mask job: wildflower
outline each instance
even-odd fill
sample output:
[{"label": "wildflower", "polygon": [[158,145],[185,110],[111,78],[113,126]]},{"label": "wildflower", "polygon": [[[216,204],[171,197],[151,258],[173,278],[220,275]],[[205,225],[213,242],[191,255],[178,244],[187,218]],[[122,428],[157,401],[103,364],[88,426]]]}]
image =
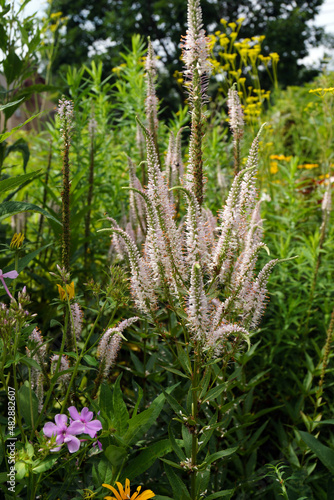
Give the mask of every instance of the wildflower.
[{"label": "wildflower", "polygon": [[298,165],[298,169],[309,169],[307,170],[311,169],[316,168],[320,165],[316,164],[307,163],[305,164]]},{"label": "wildflower", "polygon": [[13,299],[12,295],[11,295],[5,282],[4,278],[15,279],[16,279],[19,273],[16,271],[15,270],[7,272],[8,273],[3,273],[1,269],[0,270],[0,280],[6,292],[9,296],[12,300]]},{"label": "wildflower", "polygon": [[121,346],[122,337],[121,335],[123,331],[133,323],[139,319],[137,316],[132,318],[128,319],[121,322],[115,327],[107,330],[102,337],[99,343],[97,350],[97,355],[100,360],[102,364],[103,370],[103,376],[107,377],[110,368],[116,360],[118,352]]},{"label": "wildflower", "polygon": [[275,161],[271,161],[270,164],[270,173],[272,174],[276,174],[278,171],[278,163]]},{"label": "wildflower", "polygon": [[10,248],[14,249],[18,249],[22,246],[24,238],[24,234],[20,233],[15,233],[12,239],[10,244]]},{"label": "wildflower", "polygon": [[79,340],[81,334],[82,328],[83,313],[78,303],[75,303],[71,304],[71,309],[73,320],[73,327],[75,335],[77,340]]},{"label": "wildflower", "polygon": [[[73,453],[79,450],[80,446],[80,440],[75,436],[84,432],[84,424],[78,421],[72,422],[68,427],[67,424],[68,417],[63,414],[57,414],[55,417],[55,423],[49,422],[44,425],[43,430],[44,435],[50,438],[56,435],[56,444],[59,445],[66,443],[70,453]],[[62,446],[57,446],[49,451],[55,452],[60,450]]]},{"label": "wildflower", "polygon": [[66,301],[68,296],[69,301],[70,300],[72,300],[74,298],[75,294],[74,286],[74,282],[70,282],[72,283],[70,285],[66,285],[64,290],[64,288],[61,285],[57,284],[59,295],[61,300]]},{"label": "wildflower", "polygon": [[82,433],[89,434],[90,438],[95,438],[98,431],[102,430],[102,425],[100,421],[96,419],[97,420],[93,420],[93,412],[89,411],[89,409],[85,406],[79,414],[78,410],[74,406],[68,407],[68,410],[70,415],[73,420],[73,423],[80,422],[83,426]]},{"label": "wildflower", "polygon": [[[43,341],[43,338],[38,328],[35,328],[29,336],[29,340],[33,345],[33,350],[31,351],[27,348],[26,348],[28,356],[38,363],[42,369],[45,365],[45,361],[47,348]],[[32,368],[31,371],[31,382],[32,388],[36,390],[37,395],[38,399],[38,408],[41,412],[43,405],[44,390],[43,385],[44,381],[44,377],[43,373],[36,369]]]},{"label": "wildflower", "polygon": [[[69,370],[70,367],[68,359],[66,355],[62,355],[61,358],[60,365],[58,371],[58,373]],[[59,355],[53,355],[51,358],[51,373],[54,374],[58,363],[59,357]],[[70,378],[71,374],[67,372],[62,375],[61,374],[58,378],[59,382],[61,381],[65,384],[67,384]]]},{"label": "wildflower", "polygon": [[202,11],[198,0],[193,0],[188,3],[188,29],[182,47],[183,51],[182,54],[182,58],[186,66],[185,74],[189,77],[192,73],[195,68],[201,76],[206,73],[210,73],[211,67],[209,60],[209,49],[208,45],[209,43],[208,38],[205,37],[205,32],[202,28]]},{"label": "wildflower", "polygon": [[115,497],[109,497],[111,496],[103,497],[107,500],[147,500],[152,498],[156,495],[150,490],[147,490],[140,493],[141,489],[141,486],[138,487],[136,492],[131,495],[130,490],[130,483],[129,479],[126,479],[125,484],[125,490],[120,482],[116,482],[119,492],[113,487],[107,484],[102,484],[102,486],[107,488],[111,490]]}]

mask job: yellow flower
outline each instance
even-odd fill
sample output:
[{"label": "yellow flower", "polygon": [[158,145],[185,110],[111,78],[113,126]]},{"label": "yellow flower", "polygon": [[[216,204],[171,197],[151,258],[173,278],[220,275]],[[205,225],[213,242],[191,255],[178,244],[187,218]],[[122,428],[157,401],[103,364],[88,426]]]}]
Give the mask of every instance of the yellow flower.
[{"label": "yellow flower", "polygon": [[301,169],[311,169],[316,168],[320,165],[316,164],[301,164],[303,165],[298,165],[298,168]]},{"label": "yellow flower", "polygon": [[57,284],[60,299],[64,301],[67,300],[67,295],[70,301],[72,299],[75,297],[74,282],[72,281],[70,285],[66,285],[64,290],[64,288],[61,285]]},{"label": "yellow flower", "polygon": [[25,239],[24,234],[19,233],[15,233],[12,239],[10,244],[10,248],[15,249],[17,249],[21,247],[23,243],[24,237]]},{"label": "yellow flower", "polygon": [[141,486],[138,487],[136,492],[130,496],[130,483],[129,479],[126,479],[125,484],[125,490],[120,482],[116,482],[119,492],[115,488],[111,486],[106,484],[101,485],[111,490],[116,497],[109,497],[111,496],[104,497],[104,500],[147,500],[152,498],[156,495],[150,490],[147,490],[141,493],[140,494]]},{"label": "yellow flower", "polygon": [[270,162],[270,173],[272,174],[276,174],[278,171],[278,163],[274,161]]},{"label": "yellow flower", "polygon": [[274,62],[278,62],[279,60],[279,54],[275,53],[270,53],[269,55]]}]

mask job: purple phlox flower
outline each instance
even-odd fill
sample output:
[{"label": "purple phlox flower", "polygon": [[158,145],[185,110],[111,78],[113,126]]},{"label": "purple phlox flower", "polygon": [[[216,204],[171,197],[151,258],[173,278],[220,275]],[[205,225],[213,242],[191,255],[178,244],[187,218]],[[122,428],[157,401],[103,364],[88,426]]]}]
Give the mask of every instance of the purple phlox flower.
[{"label": "purple phlox flower", "polygon": [[102,430],[102,423],[98,420],[93,420],[93,412],[89,411],[90,410],[85,406],[79,414],[78,410],[74,406],[70,406],[68,410],[73,421],[72,425],[76,423],[81,423],[83,429],[82,432],[88,434],[91,438],[95,438],[98,431]]},{"label": "purple phlox flower", "polygon": [[4,278],[15,279],[16,279],[19,273],[15,270],[7,272],[8,273],[3,273],[1,269],[0,270],[0,280],[6,292],[12,300],[13,298],[10,292],[9,291],[4,279]]},{"label": "purple phlox flower", "polygon": [[[56,444],[59,445],[66,443],[70,453],[73,453],[79,450],[80,446],[80,440],[75,436],[84,432],[84,425],[79,421],[72,422],[68,427],[67,424],[68,417],[63,414],[57,414],[55,417],[55,423],[49,422],[44,425],[43,432],[47,437],[51,438],[52,436],[56,436]],[[60,450],[62,446],[57,446],[49,451],[55,452]]]}]

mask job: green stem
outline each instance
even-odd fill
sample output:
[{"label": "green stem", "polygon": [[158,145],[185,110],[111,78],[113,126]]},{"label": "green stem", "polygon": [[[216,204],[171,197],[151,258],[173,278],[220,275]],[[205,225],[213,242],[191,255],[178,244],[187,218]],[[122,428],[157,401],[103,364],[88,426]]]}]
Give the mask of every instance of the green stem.
[{"label": "green stem", "polygon": [[191,499],[196,500],[196,489],[197,467],[198,439],[197,432],[197,417],[198,395],[198,379],[200,363],[199,362],[199,356],[197,352],[195,352],[193,367],[192,382],[192,415],[194,422],[194,427],[192,433],[192,448],[191,465],[192,469],[191,484]]},{"label": "green stem", "polygon": [[[35,426],[32,430],[30,438],[30,440],[32,440],[35,428],[36,429],[37,429],[46,408],[50,399],[53,389],[55,385],[56,381],[52,382],[54,383],[51,383],[50,387],[46,395],[45,401],[42,409],[40,413]],[[66,310],[65,317],[65,322],[63,332],[61,347],[59,353],[58,361],[56,366],[55,373],[56,375],[58,372],[60,367],[62,355],[63,355],[65,344],[66,334],[68,323],[68,310]]]}]

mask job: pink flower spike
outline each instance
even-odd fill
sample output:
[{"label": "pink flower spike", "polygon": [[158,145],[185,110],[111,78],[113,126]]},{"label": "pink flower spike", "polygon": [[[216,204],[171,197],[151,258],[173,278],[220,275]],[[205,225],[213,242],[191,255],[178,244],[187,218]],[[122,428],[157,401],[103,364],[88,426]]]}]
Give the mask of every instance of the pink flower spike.
[{"label": "pink flower spike", "polygon": [[8,273],[3,273],[1,269],[0,270],[0,280],[6,292],[9,296],[12,300],[13,299],[12,295],[11,295],[5,282],[4,278],[15,279],[16,279],[19,273],[16,271],[15,270],[7,272]]}]

